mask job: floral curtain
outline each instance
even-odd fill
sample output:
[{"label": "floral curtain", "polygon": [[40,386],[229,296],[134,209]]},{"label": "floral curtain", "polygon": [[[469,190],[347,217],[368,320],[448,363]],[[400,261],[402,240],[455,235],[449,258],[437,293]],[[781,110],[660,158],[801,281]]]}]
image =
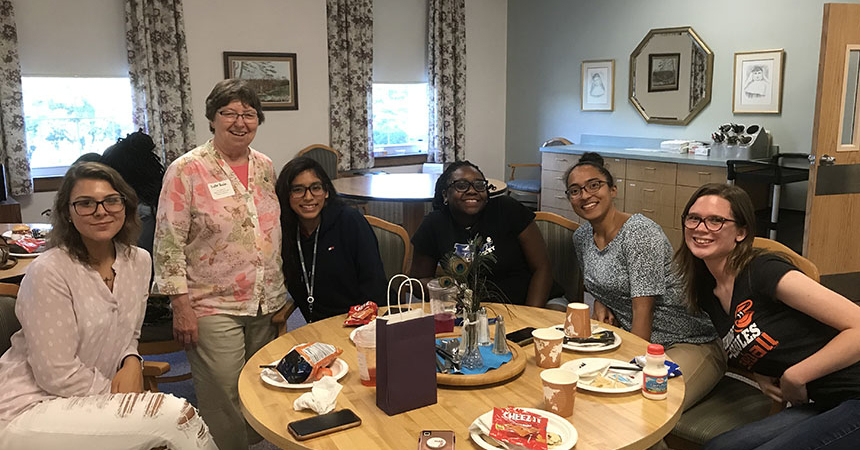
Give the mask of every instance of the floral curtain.
[{"label": "floral curtain", "polygon": [[136,128],[143,128],[153,139],[166,165],[196,145],[188,60],[184,27],[182,0],[126,0],[125,6],[126,18],[126,35],[131,85],[133,90],[133,119]]},{"label": "floral curtain", "polygon": [[330,108],[330,134],[331,146],[341,153],[339,171],[373,167],[371,114],[372,102],[373,26],[372,0],[327,0],[327,20]]},{"label": "floral curtain", "polygon": [[430,120],[428,140],[428,162],[443,163],[465,159],[466,55],[465,0],[430,0],[428,16],[428,89]]},{"label": "floral curtain", "polygon": [[7,181],[8,191],[12,196],[27,195],[33,193],[33,185],[30,172],[29,157],[25,143],[25,134],[22,98],[21,73],[18,53],[17,32],[15,21],[13,5],[10,0],[0,2],[0,67],[0,132],[2,132],[2,149],[0,149],[0,160],[6,168],[8,177]]}]

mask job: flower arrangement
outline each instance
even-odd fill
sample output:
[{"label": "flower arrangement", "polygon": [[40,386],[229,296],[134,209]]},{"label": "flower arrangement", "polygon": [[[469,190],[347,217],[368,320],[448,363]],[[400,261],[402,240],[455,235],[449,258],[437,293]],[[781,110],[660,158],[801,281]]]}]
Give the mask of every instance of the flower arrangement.
[{"label": "flower arrangement", "polygon": [[494,252],[495,248],[491,237],[485,239],[478,235],[465,244],[455,243],[453,252],[446,255],[442,262],[442,269],[445,275],[438,280],[441,287],[455,287],[457,291],[456,300],[459,310],[472,319],[480,307],[481,299],[486,299],[491,297],[490,287],[494,287],[493,283],[487,280],[487,276],[492,272],[491,264],[496,262],[497,258]]}]

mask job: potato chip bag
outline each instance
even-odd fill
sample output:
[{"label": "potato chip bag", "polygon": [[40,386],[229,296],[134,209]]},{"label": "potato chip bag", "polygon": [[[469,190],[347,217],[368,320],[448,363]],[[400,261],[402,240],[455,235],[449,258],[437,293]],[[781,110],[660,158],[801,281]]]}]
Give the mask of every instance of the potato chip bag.
[{"label": "potato chip bag", "polygon": [[530,450],[547,450],[547,418],[519,408],[509,407],[507,408],[494,408],[492,425],[490,429],[490,437],[509,444],[523,447]]}]

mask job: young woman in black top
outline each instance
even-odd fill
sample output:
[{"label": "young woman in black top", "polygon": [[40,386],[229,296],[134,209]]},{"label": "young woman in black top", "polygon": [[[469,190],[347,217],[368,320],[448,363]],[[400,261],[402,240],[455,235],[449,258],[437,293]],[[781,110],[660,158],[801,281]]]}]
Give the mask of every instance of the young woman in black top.
[{"label": "young woman in black top", "polygon": [[776,400],[789,402],[792,406],[768,418],[720,435],[706,445],[705,449],[857,449],[860,445],[860,306],[810,279],[791,264],[786,256],[753,247],[755,232],[755,216],[751,200],[743,190],[735,186],[720,184],[707,184],[698,189],[686,205],[682,219],[684,230],[684,244],[675,255],[684,276],[688,298],[693,308],[701,308],[709,315],[722,339],[730,362],[753,371],[763,392]]},{"label": "young woman in black top", "polygon": [[478,167],[468,161],[460,161],[451,164],[437,180],[433,204],[435,210],[425,217],[412,239],[414,250],[411,275],[425,283],[434,276],[437,265],[447,254],[453,251],[455,243],[466,243],[477,235],[492,238],[497,259],[488,278],[495,286],[494,298],[488,300],[496,302],[509,301],[512,303],[543,307],[549,298],[563,296],[562,288],[554,289],[550,262],[544,241],[534,220],[535,215],[517,201],[507,196],[489,197],[487,180]]},{"label": "young woman in black top", "polygon": [[345,206],[339,198],[331,181],[320,164],[308,157],[298,157],[287,163],[281,171],[276,184],[276,191],[281,207],[283,269],[289,292],[307,321],[315,321],[347,312],[350,306],[364,303],[371,300],[377,303],[385,301],[386,279],[376,237],[370,225],[358,210]]}]

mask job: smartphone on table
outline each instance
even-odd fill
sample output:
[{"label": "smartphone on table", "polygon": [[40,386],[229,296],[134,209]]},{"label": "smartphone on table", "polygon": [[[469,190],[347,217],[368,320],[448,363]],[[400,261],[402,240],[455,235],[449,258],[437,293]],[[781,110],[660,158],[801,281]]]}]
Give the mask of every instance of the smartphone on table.
[{"label": "smartphone on table", "polygon": [[533,339],[532,335],[532,331],[534,331],[536,327],[526,327],[507,334],[506,339],[515,343],[519,345],[527,345],[531,343]]},{"label": "smartphone on table", "polygon": [[345,409],[292,422],[288,424],[288,432],[299,441],[313,438],[338,431],[350,428],[355,427],[361,424],[361,420],[355,413],[348,409]]},{"label": "smartphone on table", "polygon": [[418,450],[455,450],[455,432],[448,430],[424,430],[419,437]]}]

